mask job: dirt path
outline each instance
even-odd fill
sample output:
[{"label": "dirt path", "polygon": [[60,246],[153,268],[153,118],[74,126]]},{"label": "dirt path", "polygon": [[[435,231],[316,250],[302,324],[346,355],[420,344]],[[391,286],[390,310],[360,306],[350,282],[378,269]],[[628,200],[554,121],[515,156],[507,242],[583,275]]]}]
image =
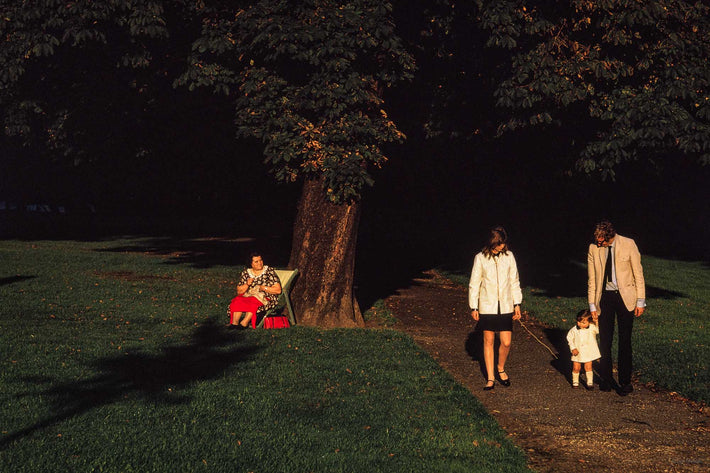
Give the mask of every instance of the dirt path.
[{"label": "dirt path", "polygon": [[654,392],[636,382],[633,394],[622,398],[613,392],[573,390],[552,354],[540,341],[552,348],[541,327],[530,320],[514,324],[513,346],[506,370],[511,377],[512,387],[506,388],[498,384],[493,391],[482,391],[485,380],[478,361],[476,336],[472,336],[475,326],[470,316],[465,290],[432,271],[385,301],[398,320],[394,328],[408,333],[463,385],[469,389],[487,408],[516,443],[527,452],[530,466],[538,472],[562,472],[583,471],[606,472],[710,472],[710,431],[708,412],[670,393]]}]

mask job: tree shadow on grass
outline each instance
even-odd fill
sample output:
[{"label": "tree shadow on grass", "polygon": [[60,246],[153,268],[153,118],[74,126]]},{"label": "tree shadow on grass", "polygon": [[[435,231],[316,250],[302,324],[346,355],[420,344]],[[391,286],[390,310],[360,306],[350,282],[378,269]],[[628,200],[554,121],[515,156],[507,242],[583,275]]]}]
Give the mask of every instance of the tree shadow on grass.
[{"label": "tree shadow on grass", "polygon": [[[148,237],[136,238],[125,243],[119,243],[97,251],[118,253],[127,252],[147,254],[165,258],[165,264],[174,265],[188,265],[195,268],[208,268],[216,266],[227,266],[244,267],[248,262],[248,257],[251,252],[256,250],[262,253],[266,264],[276,268],[287,267],[291,249],[290,236],[267,236],[255,234],[237,238],[216,238]],[[433,260],[420,257],[411,259],[411,254],[416,253],[410,246],[400,245],[398,249],[373,249],[365,247],[358,250],[354,288],[360,308],[364,311],[368,309],[378,300],[394,293],[401,287],[405,287],[416,277],[420,277],[423,271],[430,268],[435,264]]]},{"label": "tree shadow on grass", "polygon": [[0,278],[0,286],[13,284],[14,283],[23,281],[36,278],[36,276],[32,276],[16,275],[17,276],[13,276]]},{"label": "tree shadow on grass", "polygon": [[53,405],[53,414],[27,427],[0,438],[0,449],[37,431],[63,421],[83,414],[94,409],[120,401],[129,396],[133,396],[158,404],[184,404],[190,402],[190,398],[179,392],[197,382],[218,378],[230,367],[246,359],[256,352],[257,347],[238,343],[241,334],[227,331],[210,319],[195,330],[189,343],[179,346],[164,348],[161,354],[130,353],[99,359],[95,364],[98,374],[90,378],[76,381],[60,382],[49,379],[27,378],[23,381],[39,384],[48,382],[51,386],[41,391],[25,393],[19,397],[48,397]]},{"label": "tree shadow on grass", "polygon": [[667,290],[662,288],[646,285],[646,299],[665,299],[669,300],[679,298],[685,298],[689,297],[687,294],[676,291]]},{"label": "tree shadow on grass", "polygon": [[249,255],[252,251],[258,251],[262,253],[266,264],[276,267],[283,267],[287,265],[291,247],[288,238],[272,236],[268,237],[255,235],[235,238],[188,238],[160,237],[138,238],[128,244],[120,245],[97,251],[112,252],[133,252],[165,257],[167,264],[183,264],[198,268],[209,268],[215,266],[244,266],[247,262]]},{"label": "tree shadow on grass", "polygon": [[[533,273],[533,278],[531,286],[539,289],[536,295],[543,295],[551,298],[562,297],[586,297],[588,277],[586,270],[586,266],[581,263],[573,261],[569,261],[565,263],[561,262],[556,268],[548,267],[548,271],[540,270]],[[669,290],[646,284],[646,299],[673,299],[687,297],[689,296],[681,292]]]}]

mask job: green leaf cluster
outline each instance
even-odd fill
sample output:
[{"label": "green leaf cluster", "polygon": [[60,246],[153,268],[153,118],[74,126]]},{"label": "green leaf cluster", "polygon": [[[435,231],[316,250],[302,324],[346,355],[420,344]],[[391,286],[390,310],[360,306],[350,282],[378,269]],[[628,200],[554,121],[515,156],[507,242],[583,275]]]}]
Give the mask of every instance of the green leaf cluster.
[{"label": "green leaf cluster", "polygon": [[381,166],[386,160],[382,144],[404,140],[404,136],[384,110],[383,91],[400,81],[411,79],[415,63],[395,33],[389,3],[371,0],[340,2],[328,0],[294,1],[261,1],[247,2],[237,9],[231,2],[202,2],[196,7],[203,19],[201,36],[194,41],[188,69],[175,83],[193,88],[209,87],[233,101],[239,135],[258,139],[263,143],[265,160],[278,180],[289,182],[304,178],[324,176],[326,197],[335,204],[358,199],[363,188],[372,184],[371,169]]},{"label": "green leaf cluster", "polygon": [[[134,51],[128,52],[123,57],[124,64],[145,64],[151,55],[141,44],[141,39],[166,37],[168,33],[163,15],[163,8],[161,2],[132,0],[126,1],[111,0],[93,1],[70,1],[45,0],[32,2],[22,1],[3,1],[0,33],[4,40],[0,45],[0,90],[5,90],[21,78],[33,59],[54,55],[57,48],[65,45],[84,46],[90,43],[108,44],[118,30],[126,33],[131,37],[135,47]],[[136,59],[142,57],[141,62]]]},{"label": "green leaf cluster", "polygon": [[63,1],[50,0],[38,1],[14,1],[2,1],[0,20],[0,36],[4,39],[0,44],[0,118],[5,136],[17,139],[25,146],[41,144],[45,149],[58,154],[79,154],[76,141],[87,131],[76,125],[76,112],[99,95],[97,84],[106,84],[106,76],[116,76],[123,70],[145,70],[153,59],[152,45],[169,37],[162,2],[133,0]]},{"label": "green leaf cluster", "polygon": [[499,127],[500,132],[525,126],[558,122],[571,126],[585,124],[586,130],[577,130],[577,136],[585,136],[577,164],[578,169],[588,173],[599,172],[604,176],[614,177],[614,167],[623,162],[643,157],[651,159],[687,155],[706,165],[710,159],[710,71],[707,60],[710,55],[710,8],[707,3],[672,0],[545,1],[481,1],[481,23],[490,32],[489,45],[509,49],[513,54],[511,72],[496,91],[498,105],[511,111],[508,121]]}]

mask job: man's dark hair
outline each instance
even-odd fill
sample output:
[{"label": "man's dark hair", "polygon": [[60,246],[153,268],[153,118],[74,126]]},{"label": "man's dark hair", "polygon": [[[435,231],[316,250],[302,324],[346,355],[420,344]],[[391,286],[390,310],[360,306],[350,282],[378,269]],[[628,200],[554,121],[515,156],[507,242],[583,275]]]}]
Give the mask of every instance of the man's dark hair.
[{"label": "man's dark hair", "polygon": [[595,244],[598,238],[602,238],[606,241],[610,240],[616,236],[616,233],[612,224],[612,223],[607,220],[602,220],[596,224],[593,235],[593,240]]}]

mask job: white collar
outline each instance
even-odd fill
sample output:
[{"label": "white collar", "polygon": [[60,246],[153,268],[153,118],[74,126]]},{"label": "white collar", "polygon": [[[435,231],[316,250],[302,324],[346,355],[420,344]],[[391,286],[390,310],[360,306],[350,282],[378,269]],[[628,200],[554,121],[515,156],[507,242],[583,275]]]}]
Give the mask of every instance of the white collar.
[{"label": "white collar", "polygon": [[266,265],[265,264],[262,271],[258,276],[254,273],[252,268],[248,268],[247,270],[249,275],[253,278],[259,277],[259,276],[263,275],[267,271],[269,267]]}]

